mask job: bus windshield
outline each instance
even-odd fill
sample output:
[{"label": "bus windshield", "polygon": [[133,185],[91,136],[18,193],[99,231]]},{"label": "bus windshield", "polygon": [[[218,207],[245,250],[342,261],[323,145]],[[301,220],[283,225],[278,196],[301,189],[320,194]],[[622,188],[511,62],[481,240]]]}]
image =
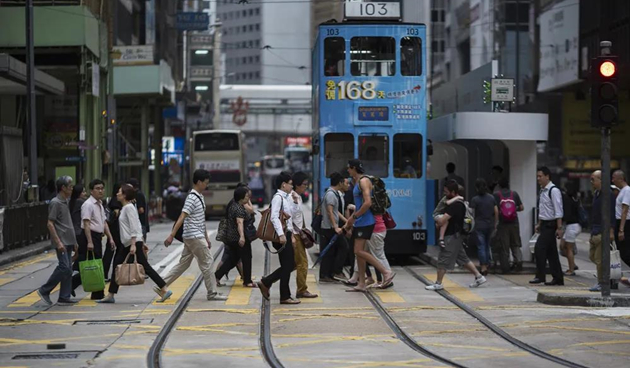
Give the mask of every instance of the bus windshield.
[{"label": "bus windshield", "polygon": [[216,132],[214,133],[199,134],[195,136],[195,151],[236,151],[240,149],[239,144],[239,138],[237,133],[224,133]]}]

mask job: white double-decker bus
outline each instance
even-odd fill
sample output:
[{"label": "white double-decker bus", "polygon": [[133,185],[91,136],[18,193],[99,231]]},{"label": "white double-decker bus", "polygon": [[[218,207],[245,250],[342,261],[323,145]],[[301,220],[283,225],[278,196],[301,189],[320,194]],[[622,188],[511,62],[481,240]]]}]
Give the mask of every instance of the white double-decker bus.
[{"label": "white double-decker bus", "polygon": [[192,181],[192,173],[197,169],[204,169],[210,172],[210,183],[204,194],[206,205],[206,216],[224,216],[227,204],[233,197],[233,192],[239,182],[246,182],[245,158],[243,148],[244,135],[238,130],[206,130],[193,132],[191,163],[191,183]]}]

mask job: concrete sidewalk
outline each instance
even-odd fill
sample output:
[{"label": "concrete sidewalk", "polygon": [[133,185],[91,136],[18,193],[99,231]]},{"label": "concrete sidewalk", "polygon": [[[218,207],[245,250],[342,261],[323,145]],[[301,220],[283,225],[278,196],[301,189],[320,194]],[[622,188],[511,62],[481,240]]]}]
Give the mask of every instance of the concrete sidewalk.
[{"label": "concrete sidewalk", "polygon": [[34,256],[48,251],[53,249],[53,247],[50,240],[46,240],[46,241],[35,243],[19,248],[6,251],[0,254],[0,266],[3,266],[9,264]]}]

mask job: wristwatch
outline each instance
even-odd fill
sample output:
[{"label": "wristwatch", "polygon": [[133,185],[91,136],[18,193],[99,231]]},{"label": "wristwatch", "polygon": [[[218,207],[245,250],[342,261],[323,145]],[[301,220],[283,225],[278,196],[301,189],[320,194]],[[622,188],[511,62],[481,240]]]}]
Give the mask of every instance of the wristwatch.
[{"label": "wristwatch", "polygon": [[352,218],[355,220],[359,219],[358,218],[355,213],[354,215],[353,213]]}]

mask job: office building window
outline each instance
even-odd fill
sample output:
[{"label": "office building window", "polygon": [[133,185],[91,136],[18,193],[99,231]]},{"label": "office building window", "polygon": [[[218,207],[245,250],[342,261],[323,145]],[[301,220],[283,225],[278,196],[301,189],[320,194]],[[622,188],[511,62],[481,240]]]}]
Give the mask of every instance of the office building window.
[{"label": "office building window", "polygon": [[245,26],[242,26],[242,32],[245,33],[247,32],[247,26],[243,25]]},{"label": "office building window", "polygon": [[251,24],[249,26],[249,30],[251,33],[254,29],[254,26],[255,25]]},{"label": "office building window", "polygon": [[260,24],[259,23],[255,25],[255,29],[256,31],[260,31]]},{"label": "office building window", "polygon": [[260,62],[260,56],[256,56],[255,58],[255,62],[257,63]]},{"label": "office building window", "polygon": [[254,42],[255,41],[251,40],[249,42],[248,40],[248,45],[250,48],[254,46]]},{"label": "office building window", "polygon": [[246,57],[242,57],[242,64],[247,64],[247,58]]},{"label": "office building window", "polygon": [[242,16],[245,17],[247,16],[247,11],[245,10],[242,11]]},{"label": "office building window", "polygon": [[253,63],[253,58],[251,55],[248,59],[249,63]]},{"label": "office building window", "polygon": [[253,9],[249,9],[249,16],[252,16],[254,13]]},{"label": "office building window", "polygon": [[256,47],[260,47],[260,43],[261,44],[259,39],[255,41],[255,45]]},{"label": "office building window", "polygon": [[260,8],[256,8],[255,10],[255,14],[258,15],[260,15]]}]

